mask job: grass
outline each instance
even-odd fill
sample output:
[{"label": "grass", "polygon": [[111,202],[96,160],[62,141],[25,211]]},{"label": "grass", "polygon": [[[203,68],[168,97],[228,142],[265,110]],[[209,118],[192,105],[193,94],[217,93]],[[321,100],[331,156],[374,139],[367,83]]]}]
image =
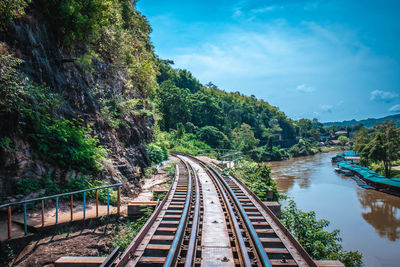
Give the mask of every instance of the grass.
[{"label": "grass", "polygon": [[139,232],[153,212],[153,208],[149,207],[143,209],[145,215],[134,221],[132,221],[126,222],[116,226],[114,230],[114,234],[111,238],[110,245],[114,248],[118,246],[120,246],[120,250],[123,251],[127,248],[132,241]]}]

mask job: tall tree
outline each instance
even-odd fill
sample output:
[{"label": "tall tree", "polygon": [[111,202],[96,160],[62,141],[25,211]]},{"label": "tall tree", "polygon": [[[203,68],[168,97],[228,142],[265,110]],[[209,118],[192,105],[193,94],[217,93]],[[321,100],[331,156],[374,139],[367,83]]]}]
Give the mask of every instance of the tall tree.
[{"label": "tall tree", "polygon": [[163,115],[163,120],[159,122],[163,130],[168,130],[172,128],[177,128],[177,124],[180,122],[185,123],[189,120],[191,115],[188,102],[189,98],[189,93],[187,89],[182,89],[174,85],[171,81],[168,80],[162,83],[156,94],[156,101],[158,109]]},{"label": "tall tree", "polygon": [[383,166],[384,166],[385,176],[389,178],[391,173],[392,162],[400,158],[400,130],[395,126],[394,122],[390,121],[386,121],[382,124],[379,124],[373,128],[377,129],[372,135],[372,139],[367,144],[362,151],[363,154],[368,156],[369,159],[374,162],[382,162]]},{"label": "tall tree", "polygon": [[251,129],[250,125],[243,123],[240,128],[235,128],[232,133],[234,147],[238,150],[246,152],[250,150],[255,148],[258,144],[259,140],[255,138],[254,133]]}]

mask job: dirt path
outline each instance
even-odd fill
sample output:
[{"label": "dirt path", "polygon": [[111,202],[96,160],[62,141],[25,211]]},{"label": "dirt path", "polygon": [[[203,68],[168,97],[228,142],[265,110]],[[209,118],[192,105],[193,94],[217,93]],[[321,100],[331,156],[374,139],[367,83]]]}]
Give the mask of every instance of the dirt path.
[{"label": "dirt path", "polygon": [[393,171],[394,170],[400,171],[400,166],[396,166],[392,167]]}]

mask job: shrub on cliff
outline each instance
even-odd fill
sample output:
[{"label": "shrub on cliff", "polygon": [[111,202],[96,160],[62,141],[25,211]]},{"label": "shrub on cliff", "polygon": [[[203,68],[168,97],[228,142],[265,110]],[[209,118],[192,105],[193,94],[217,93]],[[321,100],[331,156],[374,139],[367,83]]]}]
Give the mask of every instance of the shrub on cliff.
[{"label": "shrub on cliff", "polygon": [[51,26],[59,38],[69,44],[75,40],[87,40],[93,34],[97,33],[100,28],[106,26],[110,25],[113,13],[109,12],[113,3],[111,0],[54,0],[50,1],[44,0],[36,0],[43,11],[51,21]]},{"label": "shrub on cliff", "polygon": [[167,159],[168,157],[168,152],[165,146],[162,146],[158,144],[154,143],[151,143],[147,145],[146,150],[148,155],[150,159],[153,163],[159,163]]},{"label": "shrub on cliff", "polygon": [[10,23],[19,15],[23,15],[25,13],[25,9],[30,1],[24,0],[4,0],[0,1],[0,28],[4,28],[5,27]]},{"label": "shrub on cliff", "polygon": [[[60,96],[54,93],[48,88],[44,86],[38,86],[34,84],[25,76],[17,70],[17,66],[22,62],[11,55],[0,55],[0,63],[3,65],[0,69],[0,118],[10,121],[10,115],[15,119],[12,123],[16,126],[15,132],[22,137],[27,139],[35,150],[37,157],[56,164],[65,169],[75,169],[86,173],[93,172],[100,170],[99,160],[100,162],[106,154],[105,149],[98,145],[98,140],[89,134],[90,128],[83,126],[81,121],[77,120],[69,120],[62,118],[55,119],[53,114],[60,102]],[[12,136],[16,133],[10,133]]]}]

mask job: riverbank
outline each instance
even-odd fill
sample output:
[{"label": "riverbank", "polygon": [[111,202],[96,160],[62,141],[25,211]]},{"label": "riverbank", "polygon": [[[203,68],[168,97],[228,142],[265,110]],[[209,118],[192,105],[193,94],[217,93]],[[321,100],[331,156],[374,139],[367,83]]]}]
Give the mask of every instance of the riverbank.
[{"label": "riverbank", "polygon": [[[301,210],[308,211],[312,210],[316,212],[318,218],[325,218],[331,222],[328,230],[340,229],[344,250],[358,250],[363,253],[365,266],[385,266],[396,267],[400,261],[398,250],[400,246],[400,202],[398,198],[378,191],[362,189],[349,177],[335,173],[330,158],[335,155],[335,151],[327,153],[319,153],[313,156],[299,157],[277,162],[269,162],[271,169],[271,175],[277,183],[278,190],[286,194],[289,199],[294,199]],[[286,200],[282,200],[282,206],[288,205]]]}]

